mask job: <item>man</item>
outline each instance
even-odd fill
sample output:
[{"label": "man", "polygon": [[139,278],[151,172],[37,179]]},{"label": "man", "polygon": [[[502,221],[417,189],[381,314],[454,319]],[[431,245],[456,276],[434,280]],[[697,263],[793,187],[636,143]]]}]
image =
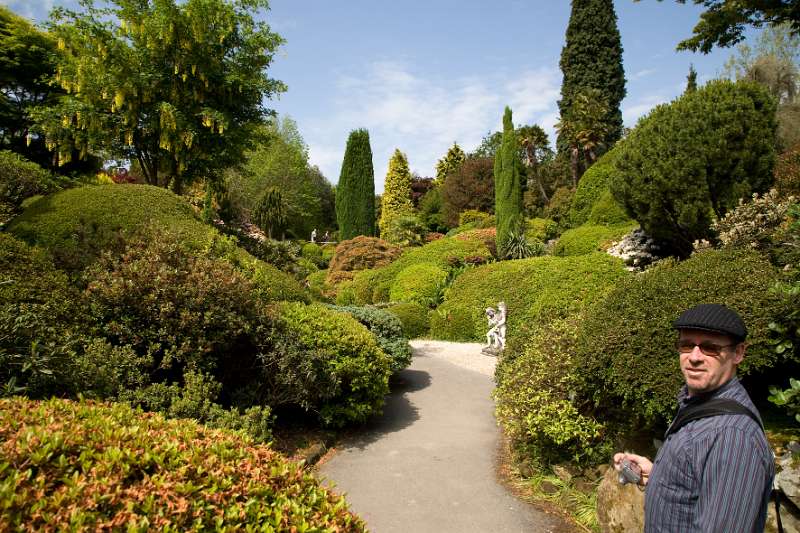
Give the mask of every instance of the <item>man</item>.
[{"label": "man", "polygon": [[[686,311],[672,324],[679,333],[677,344],[685,385],[678,396],[679,411],[654,462],[635,454],[619,453],[614,456],[614,465],[619,471],[625,459],[641,468],[642,476],[641,484],[645,486],[645,532],[763,532],[774,473],[773,456],[764,434],[758,412],[736,376],[736,368],[745,356],[747,330],[742,320],[734,311],[718,304],[701,304]],[[698,416],[698,405],[706,412]],[[726,404],[727,408],[711,407]]]}]

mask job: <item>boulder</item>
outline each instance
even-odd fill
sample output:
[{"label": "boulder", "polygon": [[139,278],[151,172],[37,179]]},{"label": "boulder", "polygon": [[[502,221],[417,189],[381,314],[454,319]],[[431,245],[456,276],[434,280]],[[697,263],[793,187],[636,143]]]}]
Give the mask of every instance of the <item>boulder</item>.
[{"label": "boulder", "polygon": [[631,484],[623,485],[619,483],[618,473],[612,468],[606,470],[598,489],[597,498],[597,512],[601,533],[639,533],[644,530],[644,492],[641,488]]}]

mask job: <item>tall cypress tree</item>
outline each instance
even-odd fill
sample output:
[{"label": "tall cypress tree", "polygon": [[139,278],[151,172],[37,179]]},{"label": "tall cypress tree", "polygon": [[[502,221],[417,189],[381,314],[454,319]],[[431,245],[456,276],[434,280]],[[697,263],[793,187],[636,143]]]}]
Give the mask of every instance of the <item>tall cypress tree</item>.
[{"label": "tall cypress tree", "polygon": [[[615,142],[621,138],[623,125],[620,104],[626,94],[624,70],[622,60],[623,49],[617,25],[617,18],[612,0],[572,0],[571,14],[566,33],[566,42],[561,54],[560,65],[563,75],[561,98],[558,103],[561,119],[569,115],[577,94],[586,89],[598,89],[608,108],[605,119],[608,126],[603,142],[605,151],[611,148]],[[568,143],[559,135],[557,146],[560,152],[568,151]]]},{"label": "tall cypress tree", "polygon": [[364,129],[359,129],[351,132],[348,139],[339,179],[336,189],[336,212],[341,240],[350,239],[360,235],[372,236],[375,232],[375,209],[374,174],[368,130]]},{"label": "tall cypress tree", "polygon": [[379,223],[382,238],[387,238],[389,228],[393,220],[401,216],[410,215],[414,212],[411,200],[411,186],[412,178],[406,156],[400,150],[396,149],[389,163],[389,168],[386,176],[382,201],[381,217]]},{"label": "tall cypress tree", "polygon": [[504,245],[510,233],[518,228],[522,220],[523,201],[521,182],[518,161],[519,147],[512,120],[512,112],[507,106],[504,111],[502,144],[495,157],[494,169],[495,191],[495,209],[497,233],[496,239],[498,250],[501,257],[505,255]]}]

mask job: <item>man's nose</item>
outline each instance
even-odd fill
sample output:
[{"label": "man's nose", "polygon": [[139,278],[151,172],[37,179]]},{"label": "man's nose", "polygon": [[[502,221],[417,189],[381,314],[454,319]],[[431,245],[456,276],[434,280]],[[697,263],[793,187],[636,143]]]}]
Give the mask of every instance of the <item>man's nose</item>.
[{"label": "man's nose", "polygon": [[702,352],[699,346],[700,345],[695,345],[691,352],[690,353],[690,361],[695,362],[702,362],[704,354]]}]

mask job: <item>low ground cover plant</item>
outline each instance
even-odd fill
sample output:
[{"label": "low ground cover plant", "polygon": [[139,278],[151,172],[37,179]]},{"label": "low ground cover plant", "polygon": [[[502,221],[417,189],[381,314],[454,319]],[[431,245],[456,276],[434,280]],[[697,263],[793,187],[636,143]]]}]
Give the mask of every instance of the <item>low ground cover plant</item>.
[{"label": "low ground cover plant", "polygon": [[138,411],[124,405],[53,399],[41,402],[18,397],[0,400],[0,466],[0,484],[14,488],[1,494],[0,530],[36,529],[72,530],[87,529],[175,530],[188,531],[227,530],[256,530],[365,531],[365,524],[348,510],[343,498],[320,486],[310,473],[266,446],[256,445],[245,435],[209,429],[188,420],[165,420],[162,416]]},{"label": "low ground cover plant", "polygon": [[603,225],[593,225],[587,224],[565,231],[560,237],[553,248],[552,254],[560,256],[571,256],[588,254],[607,249],[613,242],[618,240],[638,226],[636,222],[625,222],[609,226]]}]

